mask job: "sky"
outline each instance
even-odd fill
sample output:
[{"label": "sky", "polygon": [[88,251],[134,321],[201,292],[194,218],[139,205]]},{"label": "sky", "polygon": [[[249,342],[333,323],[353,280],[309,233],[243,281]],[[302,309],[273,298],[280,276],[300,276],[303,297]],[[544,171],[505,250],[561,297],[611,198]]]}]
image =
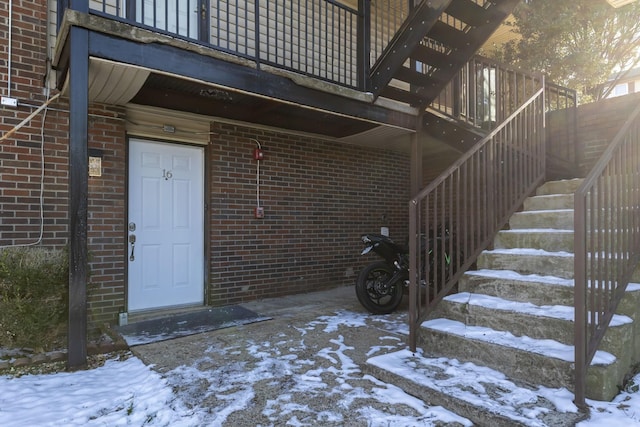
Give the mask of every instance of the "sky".
[{"label": "sky", "polygon": [[[468,427],[472,422],[438,406],[433,407],[364,372],[353,359],[346,329],[358,332],[371,323],[373,316],[346,310],[327,316],[321,316],[296,328],[300,338],[273,337],[275,342],[254,341],[249,337],[229,344],[210,343],[197,360],[160,372],[134,356],[108,359],[104,365],[90,370],[14,377],[0,375],[0,426],[215,426],[236,425],[233,416],[249,410],[260,397],[262,386],[278,383],[282,392],[267,399],[259,406],[261,425],[347,425],[351,411],[363,426],[426,426],[454,423]],[[544,395],[560,412],[576,412],[572,395],[567,389],[520,389],[496,371],[455,360],[431,359],[410,352],[396,335],[383,333],[367,354],[368,364],[396,371],[400,375],[422,382],[432,382],[433,387],[449,388],[448,392],[468,401],[478,400],[478,404],[501,404],[505,415],[532,425],[545,425],[536,420],[536,408],[518,412],[518,404]],[[630,384],[629,390],[621,393],[611,402],[588,401],[591,411],[591,420],[580,422],[579,427],[610,426],[640,426],[640,374]],[[400,317],[388,318],[375,317],[379,327],[392,332],[406,333],[406,322]],[[326,344],[310,352],[305,337],[313,329],[326,334]],[[217,357],[241,353],[243,362],[229,363],[222,368],[206,369]],[[495,402],[478,386],[484,382],[495,383],[504,394]],[[441,369],[457,379],[455,384],[432,373]],[[332,399],[334,406],[315,407],[314,401]],[[310,401],[300,402],[295,396],[310,396]],[[196,391],[196,384],[209,384]],[[395,410],[402,404],[407,410]]]}]

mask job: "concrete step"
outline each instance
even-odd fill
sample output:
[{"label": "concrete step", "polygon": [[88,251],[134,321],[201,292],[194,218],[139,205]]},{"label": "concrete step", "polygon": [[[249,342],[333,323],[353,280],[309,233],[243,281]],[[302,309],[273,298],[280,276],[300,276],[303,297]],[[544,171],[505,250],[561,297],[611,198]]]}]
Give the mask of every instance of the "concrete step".
[{"label": "concrete step", "polygon": [[548,275],[568,279],[573,278],[574,266],[574,254],[566,252],[551,252],[538,249],[519,249],[497,249],[489,251],[483,251],[478,258],[477,263],[478,269],[503,270],[510,270],[515,271],[521,274],[540,274],[541,272]]},{"label": "concrete step", "polygon": [[[497,331],[505,330],[517,337],[526,337],[543,340],[550,339],[568,345],[573,345],[574,339],[574,320],[575,316],[573,306],[559,305],[538,305],[527,302],[512,301],[494,296],[462,292],[445,297],[433,314],[434,319],[439,317],[461,322],[468,326],[480,326],[490,328]],[[604,340],[600,348],[613,354],[624,354],[619,347],[632,341],[633,337],[632,319],[627,316],[619,315],[614,315]]]},{"label": "concrete step", "polygon": [[[486,250],[481,253],[477,260],[477,269],[502,270],[510,270],[515,271],[521,274],[541,274],[569,279],[573,278],[574,270],[574,254],[569,252],[555,252],[538,249],[516,248],[499,248],[492,250]],[[611,263],[608,267],[609,271],[614,275],[617,269],[616,263],[624,266],[625,260],[616,260],[612,255],[605,261]],[[640,269],[636,268],[630,281],[636,283],[640,283]]]},{"label": "concrete step", "polygon": [[529,197],[525,200],[523,206],[523,210],[528,211],[543,210],[574,209],[574,193],[569,194],[553,194]]},{"label": "concrete step", "polygon": [[[547,339],[536,339],[525,336],[515,336],[511,333],[480,326],[469,326],[453,320],[439,318],[426,321],[422,324],[419,332],[423,349],[427,356],[434,355],[466,361],[500,371],[507,377],[524,382],[539,384],[548,387],[564,387],[573,391],[575,351],[573,346]],[[588,387],[590,398],[608,400],[617,393],[617,385],[608,379],[617,377],[619,368],[616,357],[608,352],[598,350],[588,371]]]},{"label": "concrete step", "polygon": [[574,230],[574,213],[573,209],[561,209],[557,210],[545,210],[516,212],[509,220],[509,225],[511,229],[555,229]]},{"label": "concrete step", "polygon": [[446,296],[433,313],[433,318],[443,318],[463,323],[466,326],[479,326],[499,331],[508,328],[508,332],[516,336],[525,336],[536,339],[549,339],[572,346],[574,333],[573,326],[574,311],[573,307],[559,305],[549,306],[539,306],[525,302],[511,301],[498,297],[473,293],[461,293]]},{"label": "concrete step", "polygon": [[[418,333],[424,355],[442,360],[454,359],[496,370],[513,381],[524,383],[533,381],[546,387],[564,387],[573,391],[574,383],[574,254],[573,193],[582,183],[581,179],[545,183],[538,190],[537,195],[524,201],[524,210],[513,215],[509,223],[511,229],[500,231],[494,239],[494,249],[483,251],[477,261],[477,271],[465,272],[458,284],[459,293],[445,297],[422,325]],[[615,395],[629,369],[638,363],[636,354],[640,354],[640,325],[634,322],[640,302],[640,285],[631,284],[588,370],[587,393],[590,399],[610,400]]]},{"label": "concrete step", "polygon": [[[498,270],[480,269],[466,272],[461,278],[458,284],[458,292],[465,292],[476,293],[499,297],[513,301],[528,302],[538,305],[559,305],[574,306],[574,280],[570,279],[534,274],[521,274],[517,272],[508,270]],[[618,314],[633,315],[640,304],[640,282],[635,280],[627,286],[626,296],[622,300],[618,309]]]},{"label": "concrete step", "polygon": [[535,387],[509,378],[500,371],[451,358],[425,356],[420,352],[402,351],[372,357],[361,367],[363,371],[387,383],[396,385],[407,393],[427,402],[434,406],[442,406],[467,419],[477,426],[505,427],[524,426],[573,426],[583,416],[577,411],[560,411],[554,403],[554,394],[560,390]]},{"label": "concrete step", "polygon": [[536,191],[536,195],[547,195],[564,194],[575,193],[576,189],[582,184],[583,180],[579,178],[575,179],[554,181],[547,182],[540,186]]},{"label": "concrete step", "polygon": [[510,230],[501,230],[496,236],[494,240],[494,248],[525,248],[540,249],[551,252],[558,251],[573,252],[574,246],[574,234],[573,230],[546,229],[514,229]]},{"label": "concrete step", "polygon": [[538,305],[550,305],[554,304],[571,306],[574,302],[574,280],[552,276],[544,276],[536,274],[525,275],[509,270],[493,270],[484,269],[473,271],[468,271],[462,276],[458,284],[459,292],[469,292],[485,294],[491,296],[495,296],[519,302],[528,302]]}]

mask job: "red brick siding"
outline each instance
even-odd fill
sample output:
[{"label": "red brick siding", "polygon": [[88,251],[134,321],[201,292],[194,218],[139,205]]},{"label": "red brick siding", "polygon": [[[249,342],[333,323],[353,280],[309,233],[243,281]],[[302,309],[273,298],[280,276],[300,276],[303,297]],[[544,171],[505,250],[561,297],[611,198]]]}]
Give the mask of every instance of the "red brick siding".
[{"label": "red brick siding", "polygon": [[[47,2],[39,1],[24,1],[13,1],[12,30],[12,53],[11,96],[19,98],[25,101],[40,101],[44,100],[43,89],[43,78],[46,72],[46,51],[47,39],[46,35],[47,21]],[[8,38],[8,2],[4,1],[0,5],[0,36],[3,41],[0,45],[0,73],[1,91],[3,96],[8,95],[5,91],[8,80],[7,70],[9,46],[7,42]]]},{"label": "red brick siding", "polygon": [[[0,146],[0,246],[19,243],[23,244],[37,241],[39,237],[40,214],[39,210],[41,166],[41,136],[42,114],[25,126],[10,139],[3,141]],[[24,1],[14,2],[12,20],[11,79],[8,75],[8,56],[9,52],[8,35],[8,2],[0,3],[0,37],[3,41],[0,45],[0,95],[19,99],[22,104],[40,105],[45,99],[43,81],[46,71],[46,2]],[[55,186],[58,182],[55,170],[56,164],[63,159],[55,146],[48,147],[49,142],[55,144],[46,129],[45,134],[45,155],[52,158],[47,166],[45,182],[48,192],[43,196],[54,203],[46,207],[45,220],[54,230],[47,230],[45,237],[49,244],[60,244],[64,242],[55,240],[55,229],[58,225],[55,195]],[[17,109],[4,107],[0,107],[0,134],[3,135],[28,116],[33,109],[26,105]],[[47,128],[51,127],[51,120],[47,120]],[[49,184],[53,184],[53,190],[49,190]],[[57,114],[50,112],[50,117]],[[11,81],[10,89],[7,85]]]},{"label": "red brick siding", "polygon": [[89,142],[89,149],[99,150],[102,154],[102,177],[89,177],[88,243],[90,270],[88,293],[90,319],[98,324],[108,321],[113,322],[119,312],[126,308],[125,299],[126,205],[126,164],[125,121],[119,118],[124,115],[124,110],[116,107],[94,106],[90,109],[89,126],[90,131]]},{"label": "red brick siding", "polygon": [[[40,226],[40,182],[42,173],[40,128],[42,120],[41,115],[33,119],[30,124],[22,129],[12,138],[3,141],[0,147],[0,203],[2,207],[0,213],[0,245],[27,244],[38,241]],[[66,193],[61,197],[57,190],[66,190],[66,146],[57,143],[57,140],[48,134],[48,129],[59,114],[50,114],[47,119],[47,125],[45,129],[44,147],[46,160],[45,164],[44,221],[46,226],[44,240],[48,245],[63,245],[65,241],[57,238],[57,231],[62,231],[66,224]],[[29,111],[21,109],[13,111],[2,111],[4,119],[13,116],[27,116]],[[3,120],[2,133],[9,131],[13,126],[13,120]],[[3,126],[8,122],[9,126]]]},{"label": "red brick siding", "polygon": [[[378,232],[381,225],[388,225],[394,238],[402,242],[406,240],[409,163],[408,155],[364,148],[316,139],[217,123],[209,151],[210,187],[210,243],[211,247],[209,303],[220,305],[353,283],[358,270],[373,257],[359,257],[361,232]],[[89,148],[102,151],[102,177],[89,177],[88,245],[90,264],[90,280],[88,289],[89,315],[93,325],[116,321],[118,311],[125,309],[126,228],[126,158],[125,123],[116,116],[123,113],[121,108],[93,105],[89,122]],[[3,169],[0,195],[3,213],[0,238],[4,245],[37,238],[39,229],[38,208],[40,155],[38,116],[16,139],[9,139],[0,149]],[[45,130],[45,230],[43,245],[64,246],[67,240],[68,116],[63,103],[57,103],[47,115]],[[256,146],[252,138],[260,139],[266,156],[261,165],[261,200],[266,212],[265,220],[253,218],[256,201],[256,164],[251,153]]]},{"label": "red brick siding", "polygon": [[[355,276],[364,263],[372,261],[372,257],[360,258],[359,253],[362,247],[358,237],[364,232],[379,232],[384,214],[393,238],[402,242],[406,241],[409,170],[409,156],[386,151],[369,149],[309,138],[264,131],[256,131],[238,126],[216,124],[213,129],[216,134],[210,149],[211,187],[210,210],[211,256],[209,302],[216,306],[259,298],[311,291],[354,282]],[[265,157],[261,164],[261,197],[265,212],[265,219],[255,219],[256,193],[256,162],[251,156],[256,144],[251,138],[257,138],[263,146]]]},{"label": "red brick siding", "polygon": [[[124,307],[124,259],[122,246],[125,240],[125,133],[123,120],[113,118],[119,111],[110,107],[93,106],[89,120],[89,148],[103,150],[103,177],[89,179],[88,241],[90,280],[88,289],[90,318],[96,322],[111,321]],[[0,171],[0,245],[26,244],[36,242],[40,233],[40,208],[41,134],[40,130],[43,114],[37,116],[13,138],[4,141],[0,149],[1,166]],[[45,174],[44,179],[44,229],[42,245],[52,247],[64,247],[68,240],[68,116],[65,103],[55,103],[52,111],[48,111],[44,131]],[[22,113],[22,108],[12,112]]]},{"label": "red brick siding", "polygon": [[[217,123],[211,127],[216,133],[208,149],[210,246],[208,303],[220,305],[353,283],[358,270],[374,257],[360,257],[360,233],[378,232],[381,225],[389,225],[393,238],[404,243],[407,233],[407,206],[409,195],[409,158],[403,154],[342,144],[312,138]],[[88,286],[88,303],[90,326],[116,321],[118,312],[126,308],[126,132],[121,107],[93,105],[90,110],[88,147],[102,151],[102,177],[89,177],[88,243],[90,275]],[[11,138],[0,143],[0,246],[37,241],[40,228],[39,201],[43,114],[39,114]],[[14,1],[12,75],[11,95],[22,103],[18,109],[0,107],[0,132],[3,136],[47,99],[43,84],[46,72],[46,1]],[[68,240],[68,104],[62,99],[53,103],[47,113],[44,129],[45,176],[44,181],[44,246],[64,247]],[[258,138],[263,145],[266,157],[261,164],[261,197],[266,214],[263,220],[254,219],[256,166],[251,154],[256,145],[250,138]],[[7,43],[0,43],[0,82],[7,82]],[[7,4],[0,3],[0,38],[7,40]],[[0,86],[0,94],[7,96],[6,86]]]},{"label": "red brick siding", "polygon": [[[42,245],[52,247],[65,247],[68,239],[68,105],[59,99],[46,111],[45,131],[41,132],[44,113],[38,115],[10,138],[0,143],[0,246],[37,243],[40,233],[40,204],[41,150],[44,142],[44,229]],[[96,106],[91,108],[89,147],[103,150],[103,177],[89,179],[88,247],[90,262],[90,281],[88,289],[90,319],[97,324],[104,321],[114,321],[117,312],[124,308],[124,258],[123,254],[125,213],[125,164],[124,123],[120,119],[109,119],[123,110]],[[3,136],[46,100],[44,83],[47,67],[47,1],[13,1],[12,24],[11,97],[19,99],[19,108],[0,108],[0,132]],[[8,43],[0,43],[0,94],[7,96]],[[8,4],[3,1],[0,5],[0,38],[8,40]]]}]

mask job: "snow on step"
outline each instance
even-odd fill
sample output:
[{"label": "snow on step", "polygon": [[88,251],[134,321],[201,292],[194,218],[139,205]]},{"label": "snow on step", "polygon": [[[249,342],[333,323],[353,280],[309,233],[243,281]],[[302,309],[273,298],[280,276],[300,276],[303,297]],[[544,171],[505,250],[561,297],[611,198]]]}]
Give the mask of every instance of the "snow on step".
[{"label": "snow on step", "polygon": [[541,249],[554,252],[561,251],[574,252],[574,232],[568,229],[548,228],[516,228],[518,229],[501,230],[495,235],[494,241],[495,248],[530,248]]},{"label": "snow on step", "polygon": [[521,281],[534,282],[570,287],[574,286],[574,279],[567,279],[554,276],[545,276],[534,274],[521,274],[512,270],[502,270],[482,269],[480,270],[466,272],[467,275],[480,276],[489,278]]},{"label": "snow on step", "polygon": [[511,249],[505,248],[498,248],[500,249],[487,250],[482,252],[488,254],[495,254],[518,255],[543,256],[570,257],[574,257],[574,254],[566,251],[552,252],[541,249],[523,248],[515,248]]},{"label": "snow on step", "polygon": [[[502,255],[521,256],[544,257],[569,258],[574,258],[574,253],[565,251],[548,251],[543,249],[525,248],[496,248],[492,250],[485,250],[479,255]],[[615,254],[606,252],[599,252],[598,254],[600,259],[605,259],[613,261],[617,260]],[[589,258],[592,254],[588,254]]]},{"label": "snow on step", "polygon": [[[508,418],[521,425],[540,427],[547,425],[543,420],[544,416],[550,412],[558,412],[565,415],[568,421],[573,418],[571,414],[579,415],[578,409],[573,403],[573,394],[565,388],[549,388],[545,387],[533,388],[520,386],[511,381],[500,371],[468,362],[461,362],[456,359],[426,357],[419,352],[415,353],[408,350],[402,350],[397,352],[376,356],[367,360],[367,364],[392,373],[422,387],[437,391],[454,400],[461,400],[489,412]],[[574,420],[563,424],[568,425],[576,424]],[[563,419],[561,415],[555,415],[559,419]]]},{"label": "snow on step", "polygon": [[528,197],[524,202],[524,211],[534,210],[555,209],[572,209],[574,206],[574,193],[569,194],[560,194],[536,196]]},{"label": "snow on step", "polygon": [[506,269],[515,270],[523,274],[536,274],[545,273],[569,279],[573,277],[574,263],[574,254],[562,251],[554,252],[550,252],[542,249],[522,248],[510,249],[504,248],[483,251],[478,258],[477,264],[480,268],[497,269]]},{"label": "snow on step", "polygon": [[536,210],[517,212],[513,214],[509,220],[509,224],[512,229],[531,228],[552,228],[573,230],[573,225],[574,217],[572,209],[555,209],[553,210]]},{"label": "snow on step", "polygon": [[522,214],[542,214],[540,215],[552,213],[565,214],[573,213],[575,209],[539,209],[535,210],[528,210],[517,212],[515,213]]},{"label": "snow on step", "polygon": [[514,229],[500,230],[501,233],[512,233],[516,234],[525,233],[554,233],[558,234],[563,233],[563,234],[572,235],[574,232],[574,230],[563,229],[553,228],[517,228],[519,229]]},{"label": "snow on step", "polygon": [[[462,337],[529,352],[565,361],[570,363],[574,363],[575,353],[574,346],[570,346],[553,340],[544,339],[546,340],[535,339],[525,336],[517,337],[508,332],[502,331],[497,331],[490,328],[475,326],[469,326],[457,321],[445,319],[435,319],[422,322],[422,327],[429,329]],[[612,364],[616,361],[616,357],[610,353],[598,350],[595,355],[592,361],[591,365],[608,365]]]},{"label": "snow on step", "polygon": [[[574,287],[574,280],[554,276],[546,275],[546,276],[534,274],[522,274],[512,270],[503,270],[482,269],[478,270],[471,270],[464,273],[467,275],[499,279],[535,282],[570,287]],[[627,291],[640,291],[640,283],[636,283],[630,282],[627,287]]]},{"label": "snow on step", "polygon": [[[569,321],[574,321],[574,308],[569,306],[557,305],[538,306],[531,303],[525,303],[507,300],[497,297],[481,294],[476,294],[464,292],[446,296],[444,300],[455,303],[473,305],[495,310],[510,311],[540,317],[545,317]],[[612,320],[610,326],[617,326],[632,323],[632,319],[627,316],[621,315],[614,315]]]}]

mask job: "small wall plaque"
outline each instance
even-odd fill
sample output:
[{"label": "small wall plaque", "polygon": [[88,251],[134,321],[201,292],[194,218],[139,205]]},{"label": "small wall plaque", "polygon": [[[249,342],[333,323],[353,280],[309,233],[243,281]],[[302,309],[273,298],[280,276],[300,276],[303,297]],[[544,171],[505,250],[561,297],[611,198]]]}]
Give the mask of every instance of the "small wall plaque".
[{"label": "small wall plaque", "polygon": [[91,157],[90,155],[89,160],[89,176],[92,177],[101,177],[101,157]]}]

